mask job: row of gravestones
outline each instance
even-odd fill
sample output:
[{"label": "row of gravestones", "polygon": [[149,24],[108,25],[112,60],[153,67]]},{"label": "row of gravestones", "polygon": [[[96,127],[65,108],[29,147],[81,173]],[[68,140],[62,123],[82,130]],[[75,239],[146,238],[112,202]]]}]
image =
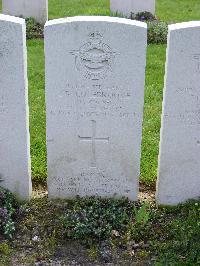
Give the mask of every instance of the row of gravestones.
[{"label": "row of gravestones", "polygon": [[[48,189],[50,198],[72,198],[76,196],[127,197],[132,200],[136,200],[139,186],[138,182],[140,171],[140,151],[141,147],[147,34],[147,28],[145,23],[120,18],[100,17],[76,17],[72,18],[53,20],[46,23],[45,30],[46,95],[48,170]],[[188,22],[169,26],[169,31],[161,135],[157,192],[157,203],[162,204],[176,204],[183,201],[200,196],[200,35],[200,22]],[[0,15],[0,171],[1,185],[9,189],[21,198],[28,199],[31,194],[31,183],[28,99],[27,69],[25,23],[23,19],[4,15]]]},{"label": "row of gravestones", "polygon": [[[44,25],[48,18],[48,0],[36,0],[32,1],[22,0],[2,0],[2,4],[3,14],[6,14],[14,16],[21,16],[25,18],[28,17],[33,17],[37,20],[36,21],[43,25]],[[125,16],[130,16],[132,11],[133,12],[135,13],[143,11],[148,11],[154,14],[155,12],[155,0],[110,0],[110,8],[111,12],[115,13],[119,13]]]},{"label": "row of gravestones", "polygon": [[45,23],[48,19],[48,0],[2,0],[2,10],[3,14],[14,16],[21,16],[24,18],[28,18],[32,17],[39,23],[43,25],[45,24]]}]

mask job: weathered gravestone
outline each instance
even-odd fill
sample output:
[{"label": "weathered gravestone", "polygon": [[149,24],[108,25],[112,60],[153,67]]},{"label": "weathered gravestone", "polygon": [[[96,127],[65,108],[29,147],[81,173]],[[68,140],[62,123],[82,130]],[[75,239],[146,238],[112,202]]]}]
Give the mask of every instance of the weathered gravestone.
[{"label": "weathered gravestone", "polygon": [[150,12],[153,14],[155,14],[155,0],[110,0],[110,9],[112,13],[116,13],[121,14],[127,17],[131,17],[131,13],[137,14],[136,13],[145,11]]},{"label": "weathered gravestone", "polygon": [[39,23],[43,25],[45,24],[45,23],[48,19],[48,0],[2,0],[2,6],[3,14],[6,14],[16,16],[22,16],[23,18],[27,18],[32,17]]},{"label": "weathered gravestone", "polygon": [[200,196],[200,164],[199,160],[200,156],[200,22],[189,22],[169,26],[168,46],[167,55],[165,86],[163,105],[163,111],[159,163],[159,177],[157,189],[157,200],[159,204],[167,204],[171,205],[183,202],[188,199]]},{"label": "weathered gravestone", "polygon": [[24,19],[4,15],[0,15],[0,95],[0,175],[0,185],[12,191],[21,199],[29,199],[31,192],[30,156],[29,143],[28,102],[27,73],[26,42],[26,28]]},{"label": "weathered gravestone", "polygon": [[147,33],[146,24],[139,22],[124,19],[104,17],[74,17],[76,18],[61,19],[47,22],[45,29],[46,80],[47,128],[48,172],[48,182],[49,194],[50,198],[61,197],[89,196],[116,197],[126,196],[133,200],[137,199],[139,170],[140,166],[140,153],[142,126],[144,88],[146,43],[146,37]]}]

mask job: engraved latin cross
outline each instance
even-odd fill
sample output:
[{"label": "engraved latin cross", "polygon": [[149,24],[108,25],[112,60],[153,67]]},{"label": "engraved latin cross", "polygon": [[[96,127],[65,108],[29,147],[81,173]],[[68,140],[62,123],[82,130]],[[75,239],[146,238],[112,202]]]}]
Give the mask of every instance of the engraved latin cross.
[{"label": "engraved latin cross", "polygon": [[109,137],[104,138],[100,138],[96,137],[96,121],[94,120],[90,121],[92,122],[92,136],[90,137],[84,137],[78,136],[80,141],[86,141],[91,142],[92,146],[92,156],[91,167],[96,167],[96,141],[102,141],[107,142],[109,141]]}]

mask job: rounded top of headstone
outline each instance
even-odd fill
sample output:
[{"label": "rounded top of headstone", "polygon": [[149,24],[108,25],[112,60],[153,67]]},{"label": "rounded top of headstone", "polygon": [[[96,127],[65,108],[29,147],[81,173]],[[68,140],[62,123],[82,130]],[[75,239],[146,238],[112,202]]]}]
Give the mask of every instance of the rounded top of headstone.
[{"label": "rounded top of headstone", "polygon": [[172,24],[168,26],[170,31],[176,30],[183,29],[187,28],[200,27],[200,21],[190,21],[188,22],[184,22],[180,23]]},{"label": "rounded top of headstone", "polygon": [[46,22],[45,27],[50,26],[62,24],[66,23],[79,22],[104,22],[117,23],[131,25],[147,29],[147,24],[143,22],[138,21],[124,18],[113,17],[103,16],[76,16],[74,17],[63,18],[51,20]]},{"label": "rounded top of headstone", "polygon": [[0,20],[3,21],[11,22],[19,24],[25,24],[25,19],[13,16],[5,15],[4,14],[0,14]]}]

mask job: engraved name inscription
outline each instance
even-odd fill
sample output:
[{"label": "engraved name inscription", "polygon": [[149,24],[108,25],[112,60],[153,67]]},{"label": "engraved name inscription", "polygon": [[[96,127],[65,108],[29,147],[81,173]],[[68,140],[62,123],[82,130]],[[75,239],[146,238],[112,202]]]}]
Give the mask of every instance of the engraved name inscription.
[{"label": "engraved name inscription", "polygon": [[51,115],[65,116],[71,119],[75,117],[80,118],[87,118],[94,121],[98,117],[104,118],[109,117],[118,117],[122,119],[125,118],[136,116],[136,114],[130,110],[128,101],[132,100],[132,95],[131,90],[128,89],[124,90],[117,86],[110,87],[99,85],[86,86],[80,85],[73,85],[67,84],[65,89],[61,91],[62,98],[68,98],[67,103],[62,109],[56,110],[52,107]]}]

